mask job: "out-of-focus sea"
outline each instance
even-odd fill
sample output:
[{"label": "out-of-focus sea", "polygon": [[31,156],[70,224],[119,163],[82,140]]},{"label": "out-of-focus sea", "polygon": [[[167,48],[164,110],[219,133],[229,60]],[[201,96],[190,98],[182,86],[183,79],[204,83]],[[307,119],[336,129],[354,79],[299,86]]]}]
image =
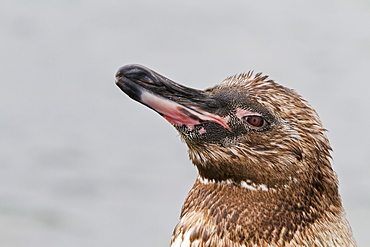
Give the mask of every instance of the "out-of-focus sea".
[{"label": "out-of-focus sea", "polygon": [[12,247],[151,246],[168,246],[173,227],[177,222],[182,203],[196,176],[196,170],[188,160],[186,148],[173,128],[156,113],[131,100],[115,86],[115,72],[120,66],[130,63],[141,63],[180,83],[200,89],[219,83],[228,76],[249,70],[262,71],[278,82],[297,91],[313,105],[320,115],[333,147],[334,167],[339,176],[342,199],[359,246],[366,246],[370,241],[370,127],[370,0],[254,1],[231,0],[227,1],[177,1],[161,0],[155,1],[71,0],[4,0],[0,5],[0,198],[0,246]]}]

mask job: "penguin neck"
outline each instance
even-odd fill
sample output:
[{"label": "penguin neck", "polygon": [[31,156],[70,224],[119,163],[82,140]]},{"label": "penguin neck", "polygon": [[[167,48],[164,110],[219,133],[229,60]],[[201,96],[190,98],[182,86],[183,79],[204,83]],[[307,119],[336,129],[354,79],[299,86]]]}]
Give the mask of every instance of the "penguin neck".
[{"label": "penguin neck", "polygon": [[[264,246],[263,243],[270,243],[272,247],[284,243],[299,241],[303,239],[309,239],[307,232],[318,228],[326,218],[331,217],[340,220],[343,214],[342,206],[337,207],[332,206],[329,213],[326,207],[307,196],[295,194],[287,196],[292,193],[292,188],[288,188],[284,191],[268,188],[262,185],[236,183],[230,180],[220,181],[213,181],[199,176],[188,195],[183,206],[180,220],[173,233],[171,246],[187,246],[179,245],[179,241],[188,242],[194,246],[204,246],[197,242],[209,242],[216,241],[217,246],[243,246],[252,243],[256,246]],[[342,225],[348,227],[346,220]]]}]

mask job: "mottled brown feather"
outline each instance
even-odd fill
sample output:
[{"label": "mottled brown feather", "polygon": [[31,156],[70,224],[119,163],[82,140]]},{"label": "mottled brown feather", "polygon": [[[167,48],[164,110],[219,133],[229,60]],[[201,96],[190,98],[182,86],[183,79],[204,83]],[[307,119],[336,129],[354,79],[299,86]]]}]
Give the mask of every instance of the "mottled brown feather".
[{"label": "mottled brown feather", "polygon": [[[345,217],[339,194],[337,177],[331,166],[330,145],[318,116],[311,106],[297,93],[278,84],[259,73],[249,72],[228,78],[221,84],[206,90],[216,97],[230,94],[236,99],[231,102],[230,109],[242,108],[249,109],[249,105],[259,106],[273,115],[276,120],[273,127],[267,131],[250,132],[246,135],[242,134],[236,138],[226,139],[221,143],[195,143],[183,136],[189,148],[189,157],[199,171],[199,175],[183,206],[179,223],[175,228],[172,239],[172,246],[212,247],[287,246],[356,246],[351,230]],[[233,125],[233,117],[229,123]]]}]

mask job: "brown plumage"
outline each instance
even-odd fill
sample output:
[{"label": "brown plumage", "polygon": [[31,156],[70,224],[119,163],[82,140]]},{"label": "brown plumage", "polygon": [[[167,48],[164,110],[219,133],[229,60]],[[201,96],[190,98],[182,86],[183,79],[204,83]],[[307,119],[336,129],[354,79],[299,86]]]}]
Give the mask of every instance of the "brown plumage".
[{"label": "brown plumage", "polygon": [[204,91],[186,88],[144,67],[137,65],[128,65],[118,69],[116,84],[129,96],[155,110],[173,124],[189,148],[189,158],[198,169],[199,175],[183,206],[179,222],[174,231],[170,246],[212,247],[287,246],[356,246],[338,194],[338,181],[330,163],[330,145],[317,114],[307,102],[294,91],[286,88],[259,74],[248,73],[230,77],[220,84]]}]

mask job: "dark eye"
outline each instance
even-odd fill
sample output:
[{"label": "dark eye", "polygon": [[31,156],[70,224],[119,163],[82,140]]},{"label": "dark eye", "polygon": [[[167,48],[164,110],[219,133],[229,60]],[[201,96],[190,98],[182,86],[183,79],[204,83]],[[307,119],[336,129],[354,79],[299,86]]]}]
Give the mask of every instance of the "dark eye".
[{"label": "dark eye", "polygon": [[260,128],[265,126],[267,122],[266,121],[263,117],[257,116],[248,116],[246,117],[245,118],[246,122],[252,126],[258,128]]}]

